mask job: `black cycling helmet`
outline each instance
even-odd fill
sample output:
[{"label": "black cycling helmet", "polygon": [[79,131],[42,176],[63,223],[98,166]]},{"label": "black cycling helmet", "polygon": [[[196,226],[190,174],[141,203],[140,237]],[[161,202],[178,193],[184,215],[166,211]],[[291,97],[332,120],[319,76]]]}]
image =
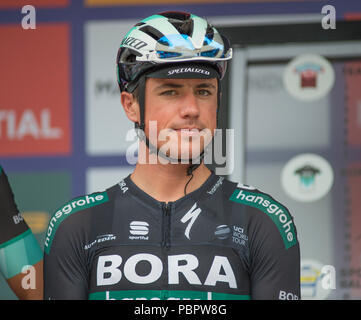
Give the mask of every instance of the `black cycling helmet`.
[{"label": "black cycling helmet", "polygon": [[[219,33],[216,29],[204,19],[190,13],[169,11],[150,16],[137,23],[126,35],[122,41],[117,56],[117,77],[120,90],[132,93],[138,86],[139,90],[140,123],[135,123],[136,129],[141,129],[138,133],[141,139],[145,141],[150,150],[167,159],[180,161],[182,159],[171,159],[159,151],[156,147],[151,145],[144,132],[145,126],[144,118],[145,110],[145,77],[162,78],[217,78],[218,84],[218,110],[220,101],[220,81],[225,74],[227,63],[232,57],[232,49],[227,38]],[[189,174],[200,165],[192,164],[187,172]],[[204,152],[198,158],[203,159]],[[217,112],[217,125],[218,123],[218,111]]]}]

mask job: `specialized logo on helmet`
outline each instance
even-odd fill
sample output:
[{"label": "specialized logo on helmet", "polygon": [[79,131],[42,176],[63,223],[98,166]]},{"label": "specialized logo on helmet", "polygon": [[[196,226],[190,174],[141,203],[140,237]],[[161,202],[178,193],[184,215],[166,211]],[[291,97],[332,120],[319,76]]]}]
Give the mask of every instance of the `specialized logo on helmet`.
[{"label": "specialized logo on helmet", "polygon": [[174,74],[187,73],[196,73],[201,74],[210,75],[210,72],[206,70],[197,68],[193,68],[191,67],[189,68],[179,68],[171,70],[168,71],[168,76],[170,76]]},{"label": "specialized logo on helmet", "polygon": [[127,37],[122,40],[121,45],[124,46],[124,45],[132,47],[136,49],[140,49],[148,45],[147,43],[139,39],[132,37]]}]

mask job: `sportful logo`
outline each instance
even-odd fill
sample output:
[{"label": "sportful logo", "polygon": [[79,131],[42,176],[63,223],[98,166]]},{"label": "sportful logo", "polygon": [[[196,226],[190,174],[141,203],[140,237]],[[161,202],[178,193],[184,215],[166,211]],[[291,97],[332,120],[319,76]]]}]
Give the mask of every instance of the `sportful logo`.
[{"label": "sportful logo", "polygon": [[210,75],[210,72],[206,70],[197,68],[193,68],[189,67],[190,68],[181,68],[170,70],[168,72],[168,76],[175,74],[186,73],[197,73],[201,74]]},{"label": "sportful logo", "polygon": [[98,205],[108,201],[108,196],[106,192],[100,193],[89,195],[75,199],[65,205],[53,215],[49,222],[48,229],[46,235],[44,246],[45,253],[49,254],[50,248],[56,231],[61,222],[68,216],[78,211]]},{"label": "sportful logo", "polygon": [[291,216],[287,209],[283,206],[270,197],[264,194],[260,193],[243,190],[236,189],[230,198],[230,200],[239,203],[254,207],[259,209],[268,215],[276,225],[280,233],[286,248],[287,249],[297,244],[297,240],[296,235]]},{"label": "sportful logo", "polygon": [[129,236],[129,239],[132,240],[148,240],[149,238],[149,236],[147,236],[149,232],[149,225],[147,222],[139,221],[132,221],[130,224],[130,232],[131,236]]}]

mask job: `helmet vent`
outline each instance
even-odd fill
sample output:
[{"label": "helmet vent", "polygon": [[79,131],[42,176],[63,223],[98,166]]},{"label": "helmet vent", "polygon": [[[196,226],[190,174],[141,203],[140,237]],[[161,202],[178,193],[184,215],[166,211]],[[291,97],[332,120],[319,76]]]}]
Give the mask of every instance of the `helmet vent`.
[{"label": "helmet vent", "polygon": [[145,24],[145,22],[141,22],[143,21],[137,23],[133,26],[136,27],[141,26]]},{"label": "helmet vent", "polygon": [[164,34],[160,32],[160,31],[153,27],[149,25],[142,26],[139,30],[145,33],[150,36],[155,40],[157,41],[164,36]]},{"label": "helmet vent", "polygon": [[191,19],[180,22],[175,20],[169,20],[169,22],[173,24],[173,26],[177,29],[180,34],[184,34],[190,36],[192,36],[193,31],[194,23],[192,19]]},{"label": "helmet vent", "polygon": [[190,36],[192,36],[194,24],[193,19],[192,19],[190,14],[185,12],[170,11],[166,12],[164,12],[159,14],[167,18],[168,18],[168,22],[172,24],[177,30],[180,34],[184,34]]},{"label": "helmet vent", "polygon": [[[214,36],[214,30],[213,28],[209,23],[206,30],[206,36],[209,40],[213,40]],[[204,42],[203,45],[205,45],[208,43]]]}]

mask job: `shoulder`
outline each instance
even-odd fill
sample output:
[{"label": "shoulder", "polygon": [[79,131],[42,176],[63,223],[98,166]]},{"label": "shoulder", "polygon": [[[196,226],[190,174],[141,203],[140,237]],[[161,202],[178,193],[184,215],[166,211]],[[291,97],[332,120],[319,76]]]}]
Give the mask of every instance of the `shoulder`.
[{"label": "shoulder", "polygon": [[4,244],[10,241],[12,242],[15,237],[22,236],[24,232],[28,231],[28,227],[25,221],[20,213],[16,204],[12,190],[6,174],[3,168],[0,165],[0,245]]},{"label": "shoulder", "polygon": [[49,221],[48,227],[45,238],[44,247],[45,252],[49,252],[53,240],[59,229],[66,233],[77,233],[82,231],[89,227],[94,216],[99,210],[103,211],[105,206],[111,202],[111,194],[108,190],[103,192],[98,192],[78,197],[71,200],[59,207],[53,214]]},{"label": "shoulder", "polygon": [[[229,185],[230,191],[229,201],[246,215],[249,221],[252,221],[252,225],[261,233],[263,232],[279,234],[281,237],[286,248],[294,246],[297,242],[297,234],[292,215],[286,206],[269,194],[249,185],[238,183],[232,183]],[[273,225],[273,229],[269,227]]]}]

